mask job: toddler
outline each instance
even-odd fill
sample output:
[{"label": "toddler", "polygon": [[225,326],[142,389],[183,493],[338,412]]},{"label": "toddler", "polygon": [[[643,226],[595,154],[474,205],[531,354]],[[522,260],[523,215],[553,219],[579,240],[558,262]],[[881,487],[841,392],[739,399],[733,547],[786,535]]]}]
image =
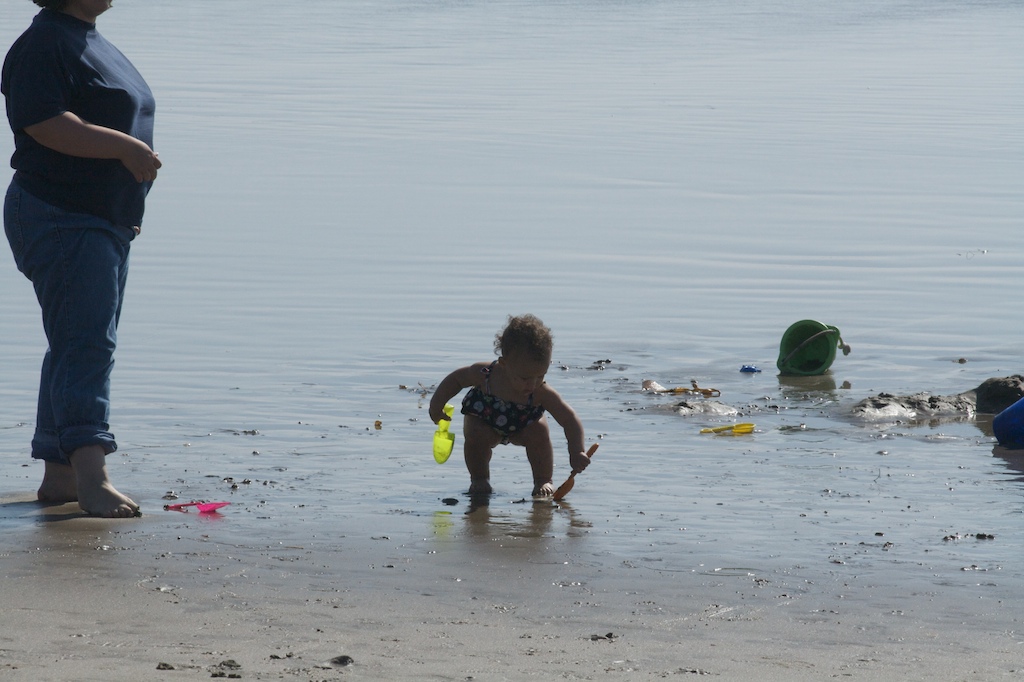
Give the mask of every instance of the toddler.
[{"label": "toddler", "polygon": [[469,388],[462,404],[465,461],[471,478],[470,494],[491,494],[489,465],[494,447],[499,444],[510,444],[525,447],[533,476],[533,497],[549,497],[555,492],[552,483],[554,457],[545,411],[563,428],[568,443],[569,459],[573,471],[583,471],[591,461],[584,451],[584,429],[575,412],[544,380],[552,358],[553,340],[550,330],[534,315],[510,316],[506,328],[496,335],[494,346],[498,359],[492,362],[481,362],[455,370],[442,380],[435,391],[429,406],[430,417],[435,424],[448,417],[443,412],[444,405],[465,388]]}]

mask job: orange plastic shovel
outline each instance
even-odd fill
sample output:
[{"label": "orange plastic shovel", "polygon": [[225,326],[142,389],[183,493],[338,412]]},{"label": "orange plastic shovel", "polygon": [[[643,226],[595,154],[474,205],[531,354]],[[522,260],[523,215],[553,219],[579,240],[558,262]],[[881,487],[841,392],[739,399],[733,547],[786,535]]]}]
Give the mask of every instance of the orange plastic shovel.
[{"label": "orange plastic shovel", "polygon": [[[579,472],[573,471],[568,478],[555,492],[553,496],[553,500],[558,501],[565,497],[570,492],[574,486],[574,477]],[[592,458],[596,452],[598,446],[597,442],[591,446],[587,452],[587,456]]]}]

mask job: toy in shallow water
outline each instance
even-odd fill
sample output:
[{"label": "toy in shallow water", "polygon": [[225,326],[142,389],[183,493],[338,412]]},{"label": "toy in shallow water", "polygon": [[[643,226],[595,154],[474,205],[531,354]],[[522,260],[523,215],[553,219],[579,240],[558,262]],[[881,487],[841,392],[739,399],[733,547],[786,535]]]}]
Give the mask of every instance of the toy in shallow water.
[{"label": "toy in shallow water", "polygon": [[445,414],[450,419],[439,421],[434,435],[433,444],[433,453],[436,462],[440,464],[446,462],[452,453],[454,444],[454,434],[449,431],[450,420],[454,412],[454,407],[450,404],[446,404],[443,409]]},{"label": "toy in shallow water", "polygon": [[1017,449],[1024,448],[1024,397],[997,414],[992,423],[993,433],[1001,446],[1011,449]]},{"label": "toy in shallow water", "polygon": [[724,435],[734,435],[749,434],[753,432],[755,424],[751,423],[740,423],[736,424],[710,428],[705,428],[701,429],[700,433],[712,433]]},{"label": "toy in shallow water", "polygon": [[801,320],[791,325],[785,332],[780,343],[780,352],[776,365],[782,374],[809,376],[823,374],[831,365],[835,358],[837,347],[847,356],[851,351],[850,346],[844,343],[838,328],[815,320]]},{"label": "toy in shallow water", "polygon": [[164,505],[164,509],[170,511],[180,511],[187,512],[186,507],[195,506],[200,513],[210,513],[230,504],[230,502],[197,502],[193,501],[188,503],[179,503]]},{"label": "toy in shallow water", "polygon": [[[568,479],[554,492],[553,500],[558,501],[565,497],[574,486],[574,478],[578,471],[572,471]],[[598,444],[594,443],[587,452],[587,456],[592,458],[596,452]]]}]

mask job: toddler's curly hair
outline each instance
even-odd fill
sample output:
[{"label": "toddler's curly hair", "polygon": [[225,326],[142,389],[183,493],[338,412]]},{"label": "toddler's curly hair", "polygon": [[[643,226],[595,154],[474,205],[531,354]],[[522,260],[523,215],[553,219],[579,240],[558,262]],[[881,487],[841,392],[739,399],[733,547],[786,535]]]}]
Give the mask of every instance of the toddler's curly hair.
[{"label": "toddler's curly hair", "polygon": [[538,318],[530,313],[517,316],[509,316],[507,326],[496,335],[494,343],[495,354],[504,355],[524,354],[535,360],[542,361],[550,361],[553,349],[553,337],[550,329]]}]

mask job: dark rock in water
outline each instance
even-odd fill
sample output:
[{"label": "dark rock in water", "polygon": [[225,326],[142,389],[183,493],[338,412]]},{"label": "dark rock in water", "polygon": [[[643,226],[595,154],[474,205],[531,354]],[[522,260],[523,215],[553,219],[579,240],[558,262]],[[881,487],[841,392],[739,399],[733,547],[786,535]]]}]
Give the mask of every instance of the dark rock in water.
[{"label": "dark rock in water", "polygon": [[962,393],[945,396],[935,396],[924,393],[901,396],[884,393],[859,401],[853,408],[854,415],[867,419],[908,419],[960,415],[973,418],[977,414],[997,414],[1024,397],[1024,376],[1014,375],[1008,377],[988,379],[976,388]]},{"label": "dark rock in water", "polygon": [[886,393],[881,393],[876,396],[864,399],[853,407],[853,414],[868,419],[914,419],[920,417],[957,415],[974,416],[976,409],[975,400],[962,394],[947,396],[933,396],[926,393],[922,393],[906,396],[898,396]]},{"label": "dark rock in water", "polygon": [[1024,397],[1024,375],[1013,375],[1008,377],[988,379],[973,391],[976,395],[976,409],[978,413],[989,414],[997,414]]}]

